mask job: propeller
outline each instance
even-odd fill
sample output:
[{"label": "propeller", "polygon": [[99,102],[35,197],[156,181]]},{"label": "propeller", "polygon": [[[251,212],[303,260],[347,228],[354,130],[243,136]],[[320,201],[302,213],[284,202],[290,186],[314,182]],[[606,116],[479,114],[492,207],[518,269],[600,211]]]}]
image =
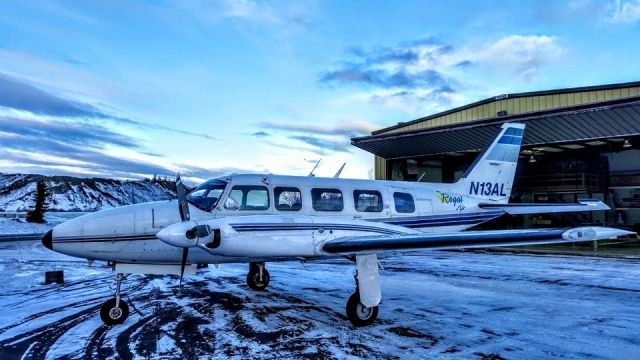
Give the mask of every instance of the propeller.
[{"label": "propeller", "polygon": [[[182,222],[190,221],[189,205],[186,198],[186,191],[182,179],[178,173],[176,180],[176,190],[178,202],[180,217]],[[183,280],[184,273],[188,256],[189,248],[187,247],[183,247],[182,259],[181,259],[180,282],[180,287],[181,287]]]},{"label": "propeller", "polygon": [[156,234],[156,237],[167,244],[183,249],[180,267],[180,286],[182,285],[184,274],[188,260],[189,248],[198,246],[206,249],[211,248],[211,244],[219,244],[219,230],[217,233],[217,241],[209,225],[205,224],[200,224],[190,220],[190,215],[189,204],[186,197],[187,192],[184,184],[179,175],[176,177],[176,191],[181,222],[165,227]]},{"label": "propeller", "polygon": [[182,180],[179,174],[176,179],[176,190],[179,208],[181,221],[190,221],[190,216],[188,204],[186,197],[186,191]]}]

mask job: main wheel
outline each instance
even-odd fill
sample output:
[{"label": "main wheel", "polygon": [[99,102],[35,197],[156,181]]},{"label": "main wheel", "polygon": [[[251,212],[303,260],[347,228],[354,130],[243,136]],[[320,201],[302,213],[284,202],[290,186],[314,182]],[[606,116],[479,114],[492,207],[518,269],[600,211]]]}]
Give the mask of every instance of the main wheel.
[{"label": "main wheel", "polygon": [[102,320],[106,325],[110,326],[114,325],[121,324],[126,320],[129,314],[129,309],[127,303],[120,299],[118,307],[116,307],[116,299],[114,298],[105,302],[101,308],[100,312],[100,316]]},{"label": "main wheel", "polygon": [[349,298],[347,303],[346,308],[347,317],[352,324],[357,327],[367,326],[371,324],[377,319],[378,311],[378,306],[371,307],[367,307],[363,305],[360,301],[360,297],[358,291],[355,291]]},{"label": "main wheel", "polygon": [[249,287],[253,290],[260,291],[265,291],[268,286],[270,279],[269,272],[265,269],[263,269],[263,275],[261,280],[260,278],[260,274],[259,270],[256,266],[255,269],[250,270],[247,276],[247,283]]}]

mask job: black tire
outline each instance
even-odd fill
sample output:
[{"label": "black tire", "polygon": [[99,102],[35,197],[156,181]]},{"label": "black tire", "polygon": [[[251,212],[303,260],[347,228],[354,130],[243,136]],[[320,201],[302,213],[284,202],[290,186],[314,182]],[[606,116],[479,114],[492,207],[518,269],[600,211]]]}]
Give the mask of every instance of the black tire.
[{"label": "black tire", "polygon": [[378,306],[373,307],[369,308],[361,304],[359,294],[356,290],[349,298],[347,302],[346,308],[347,318],[354,326],[359,327],[367,326],[373,323],[377,319],[378,311]]},{"label": "black tire", "polygon": [[247,283],[249,287],[253,290],[258,291],[265,291],[268,286],[270,280],[270,276],[269,272],[265,269],[263,271],[263,279],[264,280],[260,281],[259,270],[257,268],[250,270],[247,276]]},{"label": "black tire", "polygon": [[127,304],[124,300],[120,299],[119,306],[118,308],[115,307],[116,301],[115,297],[105,302],[101,308],[100,313],[101,320],[107,325],[110,326],[121,324],[126,320],[129,314],[129,309]]}]

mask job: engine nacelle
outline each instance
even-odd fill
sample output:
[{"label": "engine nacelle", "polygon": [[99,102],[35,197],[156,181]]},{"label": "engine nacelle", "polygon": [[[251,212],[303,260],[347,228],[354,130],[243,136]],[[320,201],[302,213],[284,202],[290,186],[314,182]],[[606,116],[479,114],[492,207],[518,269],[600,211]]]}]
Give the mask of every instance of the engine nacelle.
[{"label": "engine nacelle", "polygon": [[[196,222],[190,221],[185,221],[171,225],[163,229],[156,234],[156,237],[162,241],[170,245],[183,248],[194,247],[198,245],[198,243],[203,244],[215,243],[215,237],[208,225],[200,225]],[[218,237],[218,246],[220,237],[219,230],[217,231]]]}]

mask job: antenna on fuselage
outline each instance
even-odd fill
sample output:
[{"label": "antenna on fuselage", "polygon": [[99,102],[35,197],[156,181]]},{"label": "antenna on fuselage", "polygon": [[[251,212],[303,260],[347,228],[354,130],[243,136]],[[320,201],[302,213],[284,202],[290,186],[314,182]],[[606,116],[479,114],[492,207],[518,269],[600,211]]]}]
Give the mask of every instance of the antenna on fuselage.
[{"label": "antenna on fuselage", "polygon": [[422,178],[423,178],[426,173],[427,172],[423,172],[419,178],[418,178],[417,182],[420,182]]},{"label": "antenna on fuselage", "polygon": [[335,178],[339,178],[346,164],[346,163],[345,161],[333,177]]},{"label": "antenna on fuselage", "polygon": [[308,176],[311,177],[315,177],[314,171],[316,170],[320,163],[322,159],[319,159],[316,163],[312,170],[311,171]]}]

